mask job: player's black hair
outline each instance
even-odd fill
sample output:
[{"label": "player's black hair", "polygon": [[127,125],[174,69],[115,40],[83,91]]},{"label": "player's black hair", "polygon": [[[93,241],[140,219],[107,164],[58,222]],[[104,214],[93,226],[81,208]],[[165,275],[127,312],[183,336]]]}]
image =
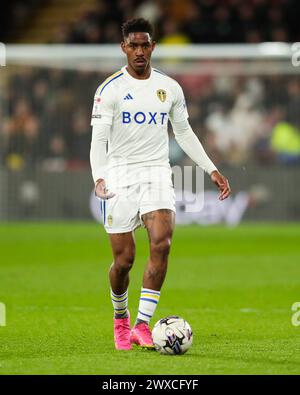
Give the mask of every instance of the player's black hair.
[{"label": "player's black hair", "polygon": [[143,18],[134,18],[136,19],[131,19],[123,23],[122,28],[122,32],[123,38],[127,38],[129,34],[129,33],[138,32],[142,32],[149,33],[149,34],[152,39],[153,33],[153,27],[151,23]]}]

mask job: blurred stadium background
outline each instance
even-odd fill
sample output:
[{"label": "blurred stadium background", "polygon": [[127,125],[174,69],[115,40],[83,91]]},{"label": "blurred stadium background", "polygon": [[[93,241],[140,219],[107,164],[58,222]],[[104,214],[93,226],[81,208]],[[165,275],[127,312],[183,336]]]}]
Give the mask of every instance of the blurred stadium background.
[{"label": "blurred stadium background", "polygon": [[[300,3],[292,0],[78,0],[12,0],[1,5],[0,24],[0,41],[6,44],[6,66],[0,68],[0,300],[7,308],[7,327],[0,329],[0,373],[18,374],[31,373],[159,374],[240,373],[299,374],[299,329],[291,325],[291,305],[299,299],[300,141],[300,65],[292,60],[292,43],[300,41],[299,15]],[[154,54],[153,64],[179,81],[185,92],[191,124],[211,158],[230,181],[233,191],[232,197],[221,203],[217,201],[215,188],[205,176],[205,205],[200,215],[186,216],[184,202],[177,207],[177,222],[185,223],[241,225],[233,229],[222,225],[208,228],[195,225],[176,228],[167,278],[162,299],[153,321],[169,314],[180,314],[189,321],[195,333],[195,342],[190,354],[171,361],[172,367],[157,355],[132,352],[125,362],[113,348],[107,269],[111,261],[111,254],[104,230],[93,222],[99,208],[91,198],[93,186],[89,162],[91,133],[90,120],[94,94],[101,81],[127,63],[119,48],[121,22],[136,15],[150,19],[156,27],[155,39],[160,43]],[[137,261],[132,271],[129,303],[134,315],[138,300],[143,268],[147,258],[148,246],[146,232],[137,231]],[[176,143],[170,130],[170,157],[172,165],[192,164]]]},{"label": "blurred stadium background", "polygon": [[[289,0],[253,0],[246,2],[235,0],[142,1],[138,0],[109,1],[97,0],[82,1],[54,0],[50,1],[31,0],[6,2],[6,13],[1,13],[1,41],[7,43],[7,66],[1,68],[0,184],[0,220],[91,219],[89,200],[92,187],[89,165],[89,148],[91,135],[90,118],[94,92],[102,81],[126,62],[118,47],[121,22],[133,16],[142,16],[151,20],[156,27],[156,38],[160,45],[154,56],[154,65],[177,79],[184,87],[192,125],[210,156],[231,181],[234,195],[243,192],[246,200],[239,216],[246,220],[265,220],[296,221],[300,219],[300,190],[294,180],[299,179],[300,153],[299,111],[300,101],[299,67],[292,66],[291,43],[300,39],[297,11],[299,3]],[[170,155],[172,165],[191,163],[178,146],[170,131]]]}]

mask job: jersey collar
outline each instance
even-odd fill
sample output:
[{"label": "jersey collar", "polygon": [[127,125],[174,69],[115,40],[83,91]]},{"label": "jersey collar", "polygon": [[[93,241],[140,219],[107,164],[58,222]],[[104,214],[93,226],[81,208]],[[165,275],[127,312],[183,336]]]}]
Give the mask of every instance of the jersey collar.
[{"label": "jersey collar", "polygon": [[135,82],[137,84],[141,84],[139,85],[146,84],[151,80],[153,73],[153,69],[151,66],[151,72],[149,78],[145,79],[138,79],[133,77],[128,73],[127,69],[127,65],[125,66],[123,66],[121,70],[123,71],[125,77],[131,81]]}]

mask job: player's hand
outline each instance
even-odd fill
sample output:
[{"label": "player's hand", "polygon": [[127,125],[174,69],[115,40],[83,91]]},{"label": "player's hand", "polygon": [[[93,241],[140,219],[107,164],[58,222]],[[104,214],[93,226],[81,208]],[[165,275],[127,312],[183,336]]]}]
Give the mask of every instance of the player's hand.
[{"label": "player's hand", "polygon": [[211,180],[216,184],[220,191],[219,200],[223,200],[227,198],[231,193],[231,189],[229,185],[228,179],[221,174],[217,171],[213,171],[211,174]]},{"label": "player's hand", "polygon": [[112,192],[108,191],[105,185],[105,180],[101,179],[100,179],[96,181],[95,186],[95,192],[96,196],[104,200],[107,200],[115,196],[116,195]]}]

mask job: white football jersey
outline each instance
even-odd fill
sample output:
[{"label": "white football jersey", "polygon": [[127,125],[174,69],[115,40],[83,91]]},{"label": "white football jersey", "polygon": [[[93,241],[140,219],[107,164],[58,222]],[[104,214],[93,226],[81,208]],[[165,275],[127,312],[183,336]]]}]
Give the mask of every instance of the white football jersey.
[{"label": "white football jersey", "polygon": [[179,84],[174,80],[156,69],[152,68],[150,78],[143,80],[133,78],[124,66],[121,70],[109,77],[100,85],[95,94],[91,125],[97,125],[106,124],[111,125],[110,133],[108,137],[107,168],[126,165],[133,166],[165,166],[170,167],[169,162],[168,121],[179,122],[187,119],[188,115],[183,92]]}]

